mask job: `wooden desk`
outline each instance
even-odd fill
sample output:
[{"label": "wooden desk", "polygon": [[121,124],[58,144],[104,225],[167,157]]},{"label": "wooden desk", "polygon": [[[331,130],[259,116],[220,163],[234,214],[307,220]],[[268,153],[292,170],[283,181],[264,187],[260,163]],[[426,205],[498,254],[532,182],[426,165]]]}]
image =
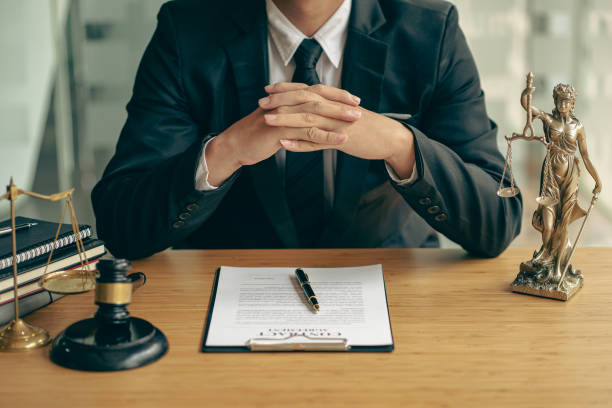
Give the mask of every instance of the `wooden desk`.
[{"label": "wooden desk", "polygon": [[[55,366],[48,358],[48,347],[25,354],[0,354],[2,406],[120,407],[261,406],[467,406],[471,407],[526,406],[610,406],[612,399],[612,249],[579,248],[574,259],[586,277],[585,288],[569,303],[509,293],[508,285],[517,274],[519,262],[528,258],[533,249],[511,249],[497,259],[471,259],[458,250],[168,251],[134,263],[133,271],[145,271],[150,280],[136,293],[129,309],[132,315],[149,320],[165,333],[170,343],[169,353],[157,363],[135,370],[110,373],[83,373]],[[391,353],[335,353],[205,354],[199,352],[214,272],[219,265],[252,266],[346,266],[383,263],[396,350]],[[94,315],[93,293],[67,297],[25,319],[50,330],[53,336],[76,320]]]}]

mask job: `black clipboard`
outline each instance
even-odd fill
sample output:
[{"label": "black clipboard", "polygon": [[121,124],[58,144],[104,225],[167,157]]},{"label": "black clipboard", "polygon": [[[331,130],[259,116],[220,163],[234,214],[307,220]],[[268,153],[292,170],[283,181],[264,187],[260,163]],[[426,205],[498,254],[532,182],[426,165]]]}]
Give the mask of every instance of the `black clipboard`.
[{"label": "black clipboard", "polygon": [[[288,343],[282,341],[290,338],[276,338],[272,339],[264,338],[252,338],[243,346],[206,346],[212,315],[214,307],[221,268],[217,268],[214,282],[210,298],[205,327],[201,345],[201,352],[225,353],[242,352],[392,352],[394,349],[394,338],[390,322],[391,339],[391,344],[378,346],[353,346],[348,344],[347,339],[343,338],[327,338],[321,340],[328,344],[313,342],[314,339],[304,335],[309,341],[306,343]],[[383,273],[383,284],[386,298],[386,282],[384,282],[384,271]],[[268,342],[275,339],[278,343],[274,346]],[[387,303],[387,312],[389,313]],[[390,315],[388,316],[391,323]]]}]

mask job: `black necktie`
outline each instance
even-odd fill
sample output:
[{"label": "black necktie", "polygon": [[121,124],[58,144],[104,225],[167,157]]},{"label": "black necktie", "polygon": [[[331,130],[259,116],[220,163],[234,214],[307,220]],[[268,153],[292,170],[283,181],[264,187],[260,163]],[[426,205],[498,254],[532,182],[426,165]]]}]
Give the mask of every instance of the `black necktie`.
[{"label": "black necktie", "polygon": [[[308,152],[293,152],[287,151],[286,160],[286,191],[288,204],[303,248],[313,247],[316,243],[320,236],[324,222],[323,165],[323,156],[322,151]],[[323,49],[315,39],[304,39],[293,56],[296,67],[292,81],[312,85],[320,83],[315,67]]]}]

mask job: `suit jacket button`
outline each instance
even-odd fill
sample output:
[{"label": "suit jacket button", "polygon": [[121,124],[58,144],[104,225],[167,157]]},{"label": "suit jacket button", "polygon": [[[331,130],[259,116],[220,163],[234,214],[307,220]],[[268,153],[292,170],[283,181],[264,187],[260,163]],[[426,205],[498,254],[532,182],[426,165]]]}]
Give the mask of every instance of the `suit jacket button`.
[{"label": "suit jacket button", "polygon": [[200,207],[195,203],[191,203],[187,205],[186,208],[189,211],[194,211],[198,209]]},{"label": "suit jacket button", "polygon": [[431,199],[427,197],[423,197],[425,198],[422,198],[417,202],[421,205],[427,205],[431,204]]},{"label": "suit jacket button", "polygon": [[186,220],[190,218],[191,216],[191,214],[186,212],[185,213],[181,213],[179,216],[179,219],[182,220]]},{"label": "suit jacket button", "polygon": [[446,220],[447,218],[446,214],[442,213],[434,217],[435,220],[441,222]]},{"label": "suit jacket button", "polygon": [[427,209],[427,212],[430,214],[435,214],[439,212],[440,211],[440,207],[438,206],[432,206]]},{"label": "suit jacket button", "polygon": [[172,224],[173,229],[174,228],[177,229],[182,227],[186,224],[182,221],[177,221]]}]

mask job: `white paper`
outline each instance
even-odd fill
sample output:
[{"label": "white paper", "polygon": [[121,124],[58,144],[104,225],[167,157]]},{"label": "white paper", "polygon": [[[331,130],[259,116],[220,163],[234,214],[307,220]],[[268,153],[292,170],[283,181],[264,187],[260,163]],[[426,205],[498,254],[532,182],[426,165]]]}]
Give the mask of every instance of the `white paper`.
[{"label": "white paper", "polygon": [[301,268],[307,273],[320,305],[320,313],[314,313],[296,279],[294,267],[266,268],[221,267],[212,316],[205,346],[244,346],[250,338],[286,337],[290,335],[305,335],[311,337],[346,338],[350,346],[380,346],[393,344],[381,264],[369,266],[330,268]]}]

